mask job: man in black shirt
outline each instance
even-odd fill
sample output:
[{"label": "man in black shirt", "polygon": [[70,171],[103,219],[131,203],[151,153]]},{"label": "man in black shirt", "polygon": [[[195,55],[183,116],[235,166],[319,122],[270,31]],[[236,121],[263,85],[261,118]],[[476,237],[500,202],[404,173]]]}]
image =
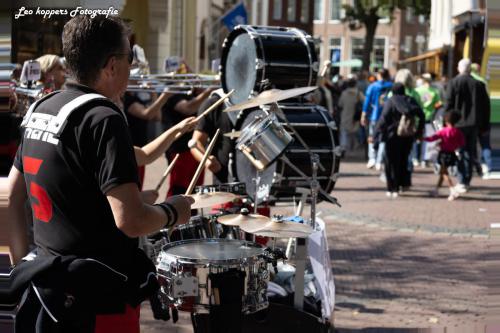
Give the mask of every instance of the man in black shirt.
[{"label": "man in black shirt", "polygon": [[[171,163],[177,153],[180,156],[170,174],[169,189],[167,194],[167,198],[173,195],[185,193],[196,171],[198,164],[191,154],[188,144],[193,132],[188,132],[183,135],[174,142],[166,153],[167,160]],[[197,114],[199,107],[207,98],[212,90],[206,89],[194,97],[184,94],[177,94],[170,97],[163,108],[162,121],[165,129],[170,128],[187,118]],[[203,173],[198,180],[197,185],[203,184]]]},{"label": "man in black shirt", "polygon": [[[154,266],[138,247],[137,237],[152,233],[164,227],[189,221],[192,199],[179,195],[157,205],[147,205],[141,199],[138,185],[137,166],[124,114],[110,101],[117,101],[127,88],[130,62],[130,49],[127,37],[127,29],[121,20],[116,18],[77,16],[65,25],[62,38],[64,55],[71,73],[76,82],[67,84],[67,89],[45,97],[28,112],[23,122],[26,129],[9,176],[9,196],[10,252],[12,263],[17,265],[12,275],[31,274],[28,291],[18,313],[16,323],[18,332],[46,332],[139,332],[139,303],[151,294],[143,288],[152,284],[150,276],[154,276]],[[37,258],[31,262],[21,262],[27,252],[26,227],[24,205],[28,197],[32,205],[35,242],[37,246]],[[27,267],[35,267],[38,273],[28,272]]]},{"label": "man in black shirt", "polygon": [[[217,130],[220,129],[220,133],[207,162],[206,166],[214,175],[214,184],[228,183],[228,178],[229,170],[228,166],[229,162],[229,155],[234,149],[234,140],[222,134],[231,132],[234,127],[227,113],[223,112],[224,104],[200,119],[196,129],[193,133],[192,139],[196,141],[196,148],[191,149],[191,153],[197,161],[201,161],[203,154],[200,152],[204,152],[209,138],[212,138]],[[215,91],[200,108],[199,114],[202,114],[208,107],[216,102],[220,98],[221,92]]]}]

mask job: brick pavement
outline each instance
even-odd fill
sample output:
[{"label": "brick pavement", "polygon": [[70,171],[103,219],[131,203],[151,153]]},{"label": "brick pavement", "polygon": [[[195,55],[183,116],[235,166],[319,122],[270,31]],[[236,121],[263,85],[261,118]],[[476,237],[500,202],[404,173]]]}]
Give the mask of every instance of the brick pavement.
[{"label": "brick pavement", "polygon": [[[441,199],[427,196],[436,178],[429,169],[417,169],[414,175],[414,186],[408,194],[396,199],[386,199],[384,184],[377,179],[377,172],[365,169],[361,162],[342,163],[341,170],[342,174],[333,193],[343,205],[341,209],[325,203],[318,205],[326,221],[336,286],[335,326],[345,333],[365,328],[383,328],[372,332],[400,332],[387,328],[448,327],[448,332],[500,332],[491,326],[500,316],[500,305],[498,287],[500,255],[500,238],[488,236],[490,223],[500,222],[499,181],[485,181],[474,177],[472,191],[454,202],[447,202],[444,189]],[[191,332],[188,316],[181,316],[180,325],[165,324],[152,319],[149,311],[144,311],[141,330],[146,333],[175,328],[172,332]],[[146,183],[155,184],[165,165],[158,162],[149,167]],[[288,209],[279,207],[279,212]],[[459,326],[462,330],[454,331]]]}]

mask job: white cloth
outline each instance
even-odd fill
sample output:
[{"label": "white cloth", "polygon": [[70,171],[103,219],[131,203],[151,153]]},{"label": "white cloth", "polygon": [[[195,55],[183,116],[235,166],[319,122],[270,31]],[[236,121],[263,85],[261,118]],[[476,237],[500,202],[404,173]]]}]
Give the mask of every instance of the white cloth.
[{"label": "white cloth", "polygon": [[310,260],[317,285],[321,297],[322,309],[322,314],[323,318],[328,319],[332,317],[335,303],[335,287],[334,280],[328,246],[328,242],[326,234],[325,225],[324,221],[320,218],[316,218],[316,222],[318,226],[318,230],[311,234],[308,239],[308,251]]}]

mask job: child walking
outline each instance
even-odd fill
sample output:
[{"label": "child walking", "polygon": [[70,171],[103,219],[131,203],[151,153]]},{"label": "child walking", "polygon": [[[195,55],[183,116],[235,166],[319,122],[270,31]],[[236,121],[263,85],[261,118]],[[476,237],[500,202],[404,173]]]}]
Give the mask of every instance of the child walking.
[{"label": "child walking", "polygon": [[440,140],[440,151],[438,157],[438,162],[440,166],[439,178],[435,189],[432,193],[432,195],[437,196],[444,179],[447,181],[450,191],[448,198],[449,202],[457,198],[459,194],[454,188],[453,182],[450,175],[448,173],[448,168],[457,164],[457,150],[465,145],[465,139],[461,131],[454,126],[460,119],[461,115],[457,112],[452,110],[446,113],[443,118],[445,127],[429,137],[423,139],[428,142],[433,141]]}]

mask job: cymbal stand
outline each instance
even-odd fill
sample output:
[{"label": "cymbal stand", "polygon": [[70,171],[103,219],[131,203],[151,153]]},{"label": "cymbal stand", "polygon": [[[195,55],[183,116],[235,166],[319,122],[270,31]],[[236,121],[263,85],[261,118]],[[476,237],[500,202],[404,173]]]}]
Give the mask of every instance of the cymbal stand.
[{"label": "cymbal stand", "polygon": [[[254,179],[255,186],[254,201],[254,214],[257,214],[258,202],[258,192],[261,180],[260,174],[260,170],[256,170],[256,176]],[[256,240],[256,235],[254,234],[252,234],[252,241],[255,242]]]}]

